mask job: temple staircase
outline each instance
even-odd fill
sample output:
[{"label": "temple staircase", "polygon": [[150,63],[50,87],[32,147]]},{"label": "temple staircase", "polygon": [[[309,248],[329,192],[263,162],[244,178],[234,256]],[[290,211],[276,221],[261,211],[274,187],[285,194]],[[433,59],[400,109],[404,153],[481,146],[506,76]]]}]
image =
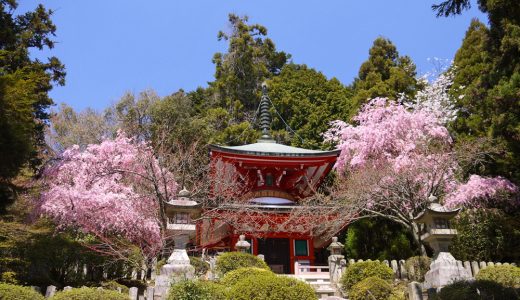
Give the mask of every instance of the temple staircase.
[{"label": "temple staircase", "polygon": [[303,265],[295,262],[294,268],[295,272],[294,275],[288,275],[303,281],[311,285],[315,290],[318,298],[323,299],[334,296],[338,296],[339,294],[334,284],[331,283],[330,279],[329,266],[317,266]]}]

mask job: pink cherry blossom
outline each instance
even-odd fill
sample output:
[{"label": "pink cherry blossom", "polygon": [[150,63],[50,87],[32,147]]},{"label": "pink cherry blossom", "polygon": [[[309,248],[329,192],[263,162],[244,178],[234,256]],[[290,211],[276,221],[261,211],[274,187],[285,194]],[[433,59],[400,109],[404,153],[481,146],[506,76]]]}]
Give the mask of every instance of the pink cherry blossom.
[{"label": "pink cherry blossom", "polygon": [[[502,177],[488,178],[477,175],[471,175],[467,183],[459,185],[453,192],[446,197],[445,201],[445,205],[449,207],[459,207],[461,206],[477,208],[499,205],[502,202],[509,199],[510,194],[514,194],[518,193],[518,187],[506,179]],[[520,205],[519,198],[514,198],[515,201],[509,201],[505,204],[517,206]]]},{"label": "pink cherry blossom", "polygon": [[146,255],[155,255],[162,248],[162,240],[158,209],[157,194],[155,190],[154,179],[158,174],[162,176],[157,190],[161,195],[175,194],[177,186],[171,173],[160,167],[149,146],[142,142],[137,142],[121,133],[113,140],[106,140],[99,144],[90,144],[83,152],[76,145],[64,151],[58,162],[44,170],[44,178],[47,188],[41,195],[39,206],[41,213],[51,218],[62,228],[74,228],[106,240],[112,237],[122,237],[141,248]]}]

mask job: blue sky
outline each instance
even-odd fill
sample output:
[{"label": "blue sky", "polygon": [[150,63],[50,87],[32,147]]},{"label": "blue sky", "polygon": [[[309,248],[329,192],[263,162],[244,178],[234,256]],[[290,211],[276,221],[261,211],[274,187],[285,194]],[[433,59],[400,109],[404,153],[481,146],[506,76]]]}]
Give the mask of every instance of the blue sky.
[{"label": "blue sky", "polygon": [[53,20],[57,27],[56,47],[50,52],[36,54],[40,56],[56,55],[67,67],[66,86],[56,88],[50,93],[56,103],[64,102],[79,110],[89,106],[100,110],[116,101],[127,91],[137,93],[145,89],[154,89],[163,97],[181,88],[187,91],[203,86],[213,79],[214,65],[210,62],[215,51],[226,51],[226,43],[217,41],[217,31],[228,29],[227,16],[230,12],[249,16],[251,23],[260,23],[268,28],[268,35],[275,43],[278,49],[291,53],[295,63],[303,63],[322,72],[329,78],[335,77],[346,84],[351,83],[358,71],[360,65],[368,56],[368,51],[374,39],[381,36],[391,39],[401,53],[411,56],[421,74],[434,68],[427,59],[435,57],[452,59],[472,18],[487,19],[475,7],[461,16],[446,18],[436,18],[430,8],[431,4],[441,0],[368,0],[364,1],[344,0],[299,0],[268,0],[258,1],[234,0],[180,1],[176,0],[152,1],[118,0],[55,0],[39,1],[28,0],[21,1],[17,13],[35,8],[39,2],[56,11]]}]

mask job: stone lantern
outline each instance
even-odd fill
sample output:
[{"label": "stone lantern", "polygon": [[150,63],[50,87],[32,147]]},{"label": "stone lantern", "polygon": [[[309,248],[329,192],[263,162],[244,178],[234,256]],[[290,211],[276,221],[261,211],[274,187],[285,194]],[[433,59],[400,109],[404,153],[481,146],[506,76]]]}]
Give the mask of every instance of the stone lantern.
[{"label": "stone lantern", "polygon": [[455,259],[449,251],[449,247],[453,238],[457,235],[456,229],[451,228],[450,220],[456,216],[460,209],[450,209],[439,204],[436,197],[432,195],[428,199],[430,203],[428,207],[416,217],[414,219],[414,223],[423,224],[423,229],[420,236],[421,240],[427,243],[434,251],[434,259],[430,265],[430,269],[425,275],[425,279],[424,288],[440,288],[455,281],[470,279],[471,275],[470,271],[465,269],[462,265],[458,265]]},{"label": "stone lantern", "polygon": [[161,268],[160,273],[155,280],[155,285],[154,294],[159,299],[165,295],[172,283],[187,279],[193,278],[195,269],[191,264],[186,250],[186,246],[196,235],[196,224],[192,221],[200,216],[201,209],[199,203],[190,199],[190,192],[184,188],[179,193],[176,198],[171,200],[165,204],[165,211],[167,218],[167,225],[166,229],[168,236],[171,236],[174,243],[174,248],[165,265]]},{"label": "stone lantern", "polygon": [[326,248],[330,251],[330,255],[328,259],[330,278],[331,282],[337,284],[346,266],[346,261],[342,253],[344,246],[343,244],[339,242],[337,237],[332,237],[332,241],[328,248]]},{"label": "stone lantern", "polygon": [[250,243],[245,240],[245,235],[240,235],[239,237],[239,241],[235,244],[235,248],[236,248],[238,252],[242,252],[244,253],[248,252],[251,246]]}]

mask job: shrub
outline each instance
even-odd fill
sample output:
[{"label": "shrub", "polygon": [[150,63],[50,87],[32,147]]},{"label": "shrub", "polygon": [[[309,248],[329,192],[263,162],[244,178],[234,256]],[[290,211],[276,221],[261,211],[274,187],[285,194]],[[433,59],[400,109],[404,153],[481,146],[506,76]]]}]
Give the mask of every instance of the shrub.
[{"label": "shrub", "polygon": [[221,285],[208,281],[199,281],[197,280],[193,281],[187,280],[175,284],[171,287],[168,296],[167,300],[223,300],[227,299],[227,294],[225,288]]},{"label": "shrub", "polygon": [[130,289],[126,286],[115,281],[111,280],[112,281],[106,281],[101,283],[100,285],[105,289],[109,290],[118,291],[118,287],[119,288],[121,289],[121,293],[128,294],[129,290]]},{"label": "shrub", "polygon": [[245,267],[254,267],[261,268],[270,270],[265,262],[259,258],[253,255],[247,253],[237,252],[228,252],[222,254],[217,258],[216,265],[216,269],[219,273],[223,275],[230,271]]},{"label": "shrub", "polygon": [[0,283],[0,299],[3,300],[44,300],[45,298],[39,293],[33,290],[32,288],[28,287],[4,283]]},{"label": "shrub", "polygon": [[392,285],[388,281],[375,276],[373,276],[364,279],[352,286],[348,293],[349,300],[388,300],[392,294]]},{"label": "shrub", "polygon": [[446,286],[437,294],[437,299],[442,300],[450,300],[473,299],[504,299],[510,300],[519,299],[519,297],[515,290],[511,288],[505,287],[495,282],[484,280],[478,280],[473,282],[465,281],[459,281]]},{"label": "shrub", "polygon": [[239,281],[251,277],[257,276],[268,275],[276,276],[274,273],[268,270],[254,267],[248,268],[241,268],[228,272],[224,276],[221,280],[221,284],[225,286],[231,286],[235,285]]},{"label": "shrub", "polygon": [[499,266],[488,267],[480,270],[476,277],[477,280],[483,280],[492,281],[506,287],[520,288],[520,267],[512,266],[503,265]]},{"label": "shrub", "polygon": [[195,275],[197,276],[201,276],[206,274],[206,273],[209,269],[209,263],[208,263],[204,261],[200,258],[198,257],[190,256],[189,259],[190,259],[190,263],[195,269]]},{"label": "shrub", "polygon": [[406,260],[405,264],[405,268],[408,274],[408,279],[419,282],[424,282],[424,276],[429,269],[431,262],[431,258],[424,256],[414,256]]},{"label": "shrub", "polygon": [[317,299],[313,288],[309,285],[299,280],[284,276],[277,276],[267,272],[264,274],[259,274],[255,276],[249,276],[238,281],[235,285],[230,288],[229,299],[238,300],[248,300],[252,299],[259,300],[312,300]]},{"label": "shrub", "polygon": [[83,287],[81,288],[75,288],[71,290],[57,292],[51,300],[128,300],[128,293],[125,294],[114,291],[94,288]]},{"label": "shrub", "polygon": [[0,277],[0,282],[11,284],[15,284],[14,285],[18,284],[18,281],[16,277],[16,273],[14,272],[9,271],[7,272],[3,272]]},{"label": "shrub", "polygon": [[340,280],[344,293],[357,283],[369,277],[377,277],[384,280],[389,280],[393,279],[394,275],[392,269],[386,265],[380,262],[376,261],[368,261],[362,262],[355,263],[347,267],[345,271]]}]

